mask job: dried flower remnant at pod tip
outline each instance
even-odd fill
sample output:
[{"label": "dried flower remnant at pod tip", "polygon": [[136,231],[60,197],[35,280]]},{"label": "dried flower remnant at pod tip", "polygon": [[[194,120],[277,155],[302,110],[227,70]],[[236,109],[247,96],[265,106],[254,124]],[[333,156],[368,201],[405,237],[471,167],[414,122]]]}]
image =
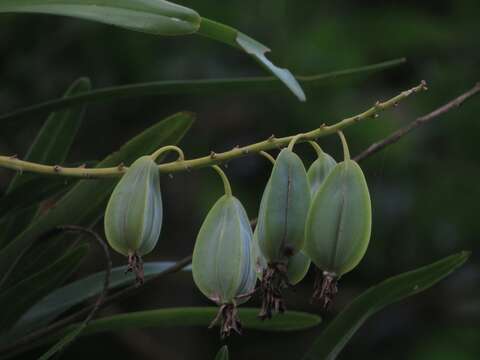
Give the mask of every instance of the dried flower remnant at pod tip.
[{"label": "dried flower remnant at pod tip", "polygon": [[220,324],[220,333],[222,338],[229,336],[232,330],[240,334],[242,329],[238,315],[237,306],[245,302],[253,295],[256,282],[256,277],[253,258],[253,235],[247,214],[239,200],[232,195],[230,184],[224,172],[217,166],[213,166],[223,180],[225,193],[214,205],[208,213],[198,233],[194,248],[192,262],[192,271],[194,282],[202,293],[219,306],[219,312],[212,322],[211,327]]}]

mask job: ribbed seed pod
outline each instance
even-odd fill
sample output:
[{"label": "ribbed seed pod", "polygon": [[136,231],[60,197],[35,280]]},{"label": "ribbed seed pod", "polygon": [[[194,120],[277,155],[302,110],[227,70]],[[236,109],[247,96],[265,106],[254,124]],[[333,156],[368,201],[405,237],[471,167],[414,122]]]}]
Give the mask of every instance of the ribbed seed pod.
[{"label": "ribbed seed pod", "polygon": [[108,243],[113,249],[129,258],[129,269],[136,273],[138,281],[143,282],[143,275],[141,257],[151,252],[157,243],[161,230],[163,213],[158,166],[150,156],[143,156],[136,160],[122,177],[116,186],[111,196],[106,209],[104,221],[105,232]]},{"label": "ribbed seed pod", "polygon": [[261,200],[257,226],[259,246],[263,254],[269,263],[283,262],[289,257],[300,251],[304,243],[304,227],[306,215],[310,204],[310,189],[304,165],[300,158],[290,149],[283,149],[278,156]]},{"label": "ribbed seed pod", "polygon": [[290,147],[282,150],[276,160],[270,177],[263,194],[260,206],[257,225],[255,231],[259,249],[268,264],[261,277],[261,287],[263,295],[263,301],[262,310],[259,315],[262,319],[271,318],[273,311],[284,312],[285,308],[282,293],[282,289],[290,284],[287,276],[289,259],[298,253],[303,248],[304,240],[305,219],[310,203],[310,188],[304,165],[300,158],[291,150],[293,146],[293,141]]},{"label": "ribbed seed pod", "polygon": [[219,314],[212,324],[221,323],[221,333],[222,337],[229,335],[231,330],[241,333],[241,327],[237,315],[236,305],[247,301],[253,293],[255,287],[256,279],[253,256],[253,249],[252,232],[248,217],[241,203],[228,190],[227,193],[218,200],[209,212],[201,227],[197,237],[193,253],[192,266],[193,279],[200,291],[207,297],[220,306]]},{"label": "ribbed seed pod", "polygon": [[326,308],[337,291],[336,283],[337,279],[357,266],[365,254],[369,242],[371,230],[371,203],[367,184],[363,172],[357,163],[350,158],[344,135],[340,133],[344,147],[345,158],[343,162],[337,164],[313,198],[306,222],[306,238],[304,250],[318,268],[323,271],[323,282],[317,281],[313,298],[321,301]]},{"label": "ribbed seed pod", "polygon": [[324,152],[318,147],[318,157],[311,165],[308,170],[307,175],[310,184],[312,199],[317,190],[318,190],[337,163],[332,157]]}]

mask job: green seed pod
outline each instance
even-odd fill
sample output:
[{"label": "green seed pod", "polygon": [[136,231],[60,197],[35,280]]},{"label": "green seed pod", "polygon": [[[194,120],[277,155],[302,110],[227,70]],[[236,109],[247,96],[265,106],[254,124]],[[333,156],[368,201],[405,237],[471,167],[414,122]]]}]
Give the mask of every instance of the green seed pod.
[{"label": "green seed pod", "polygon": [[[192,271],[194,282],[202,293],[220,306],[219,316],[214,320],[213,325],[220,321],[222,337],[229,335],[232,329],[240,333],[240,324],[236,315],[236,305],[248,300],[253,293],[255,287],[256,279],[253,257],[253,251],[252,232],[248,217],[241,203],[231,194],[230,185],[226,186],[226,194],[219,199],[209,212],[199,231],[194,248],[192,262]],[[224,184],[229,183],[222,171]],[[221,172],[218,167],[214,168]]]},{"label": "green seed pod", "polygon": [[357,163],[350,158],[344,135],[340,133],[344,147],[345,158],[343,162],[337,164],[315,195],[308,213],[306,224],[306,232],[305,251],[319,269],[323,271],[324,278],[321,287],[316,289],[314,297],[322,301],[326,308],[336,292],[336,280],[341,276],[356,267],[363,257],[368,246],[371,230],[371,203],[367,184],[363,172]]},{"label": "green seed pod", "polygon": [[[276,160],[271,175],[264,191],[260,205],[257,226],[255,230],[255,240],[258,244],[258,256],[266,262],[261,275],[262,307],[259,317],[263,319],[271,318],[274,311],[283,313],[286,309],[282,294],[282,289],[291,285],[288,275],[290,260],[303,249],[304,239],[305,221],[310,203],[310,187],[305,168],[301,160],[292,150],[297,137],[292,140],[287,149],[282,149]],[[303,276],[296,274],[299,270],[295,270],[294,278]]]},{"label": "green seed pod", "polygon": [[317,143],[313,142],[311,143],[317,152],[318,157],[311,165],[308,170],[307,175],[310,184],[312,199],[317,190],[318,190],[337,163],[332,157],[321,150]]},{"label": "green seed pod", "polygon": [[163,212],[158,167],[151,156],[143,156],[136,160],[122,177],[116,186],[111,196],[106,209],[104,223],[105,232],[108,243],[117,252],[129,257],[131,270],[138,270],[139,279],[141,282],[141,257],[151,252],[157,243],[161,229]]},{"label": "green seed pod", "polygon": [[256,278],[253,263],[253,252],[252,233],[248,218],[242,205],[237,198],[231,195],[223,195],[215,204],[209,212],[201,227],[197,237],[193,253],[192,266],[193,278],[197,286],[204,295],[219,305],[233,303],[237,297],[251,292],[255,286]]},{"label": "green seed pod", "polygon": [[310,203],[310,188],[304,165],[300,158],[290,149],[283,149],[278,156],[261,200],[257,227],[259,247],[269,263],[281,263],[286,261],[288,257],[293,256],[303,248],[305,220]]}]

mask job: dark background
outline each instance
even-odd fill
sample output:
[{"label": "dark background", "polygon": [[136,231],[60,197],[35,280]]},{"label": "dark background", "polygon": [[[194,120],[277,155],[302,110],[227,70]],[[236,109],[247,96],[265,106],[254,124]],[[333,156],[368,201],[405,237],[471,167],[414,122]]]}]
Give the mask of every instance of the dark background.
[{"label": "dark background", "polygon": [[[185,110],[196,112],[199,119],[181,144],[189,158],[264,139],[272,133],[281,136],[310,130],[324,122],[330,124],[368,108],[378,99],[385,100],[425,79],[430,91],[412,97],[375,120],[369,120],[346,130],[352,153],[357,154],[368,145],[472,87],[480,78],[480,4],[478,0],[436,1],[352,1],[334,2],[278,0],[203,1],[179,1],[197,10],[202,15],[233,26],[272,47],[271,60],[297,74],[316,74],[407,56],[408,64],[374,75],[359,75],[327,82],[307,93],[308,101],[300,104],[289,92],[150,97],[91,106],[68,161],[98,160],[150,125],[175,112]],[[382,279],[430,263],[459,250],[473,250],[472,258],[466,266],[432,289],[378,313],[360,329],[339,359],[480,359],[479,247],[478,243],[480,199],[478,148],[480,97],[476,98],[362,163],[371,192],[374,216],[370,248],[358,269],[345,276],[328,321],[357,295]],[[197,36],[161,38],[77,20],[52,16],[0,16],[0,108],[3,113],[18,107],[60,96],[72,81],[80,76],[90,76],[95,87],[145,81],[265,75],[253,60],[241,52]],[[220,344],[216,330],[175,328],[166,330],[142,330],[80,339],[64,356],[70,359],[106,356],[118,359],[212,359]],[[173,260],[191,253],[196,233],[209,208],[223,190],[213,171],[201,170],[162,178],[165,220],[159,245],[147,260]],[[295,359],[307,349],[317,330],[295,333],[275,334],[250,331],[229,341],[233,359]],[[105,310],[105,314],[173,306],[209,305],[194,286],[189,273],[177,273],[146,289],[140,294]],[[227,170],[236,196],[240,198],[253,218],[271,166],[260,156],[231,161]],[[44,118],[31,118],[1,125],[0,153],[24,155]],[[287,298],[290,309],[318,312],[318,308],[309,304],[314,271]],[[342,148],[336,136],[321,139],[322,148],[340,160]],[[92,252],[78,277],[101,269],[101,255]],[[307,165],[313,160],[313,152],[306,146],[297,146]],[[0,187],[4,189],[12,173],[1,170]],[[124,259],[115,257],[116,265]]]}]

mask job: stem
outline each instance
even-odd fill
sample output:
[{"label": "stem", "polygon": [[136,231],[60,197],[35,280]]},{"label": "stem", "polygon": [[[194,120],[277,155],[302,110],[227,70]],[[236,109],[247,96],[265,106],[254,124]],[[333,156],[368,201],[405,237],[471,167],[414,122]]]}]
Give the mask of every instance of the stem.
[{"label": "stem", "polygon": [[293,151],[293,148],[296,142],[297,142],[302,138],[303,138],[305,134],[301,133],[302,134],[298,134],[292,137],[291,141],[289,142],[288,149],[289,151]]},{"label": "stem", "polygon": [[170,146],[165,146],[159,149],[151,155],[151,157],[155,162],[158,157],[166,152],[174,151],[178,153],[178,159],[175,161],[184,161],[185,159],[185,157],[183,152],[179,147],[172,145],[168,145]]},{"label": "stem", "polygon": [[359,162],[372,155],[380,151],[386,147],[395,143],[415,129],[436,119],[447,113],[451,110],[457,108],[470,98],[480,93],[480,82],[477,82],[475,86],[466,92],[431,112],[416,119],[406,126],[399,129],[380,141],[372,144],[361,153],[354,158],[355,161]]},{"label": "stem", "polygon": [[212,165],[214,166],[211,166],[220,176],[222,179],[224,187],[225,193],[228,196],[232,196],[232,192],[230,183],[227,176],[226,175],[222,169],[217,165]]},{"label": "stem", "polygon": [[308,141],[308,142],[313,148],[317,154],[318,158],[319,157],[323,154],[323,151],[318,143],[314,141]]},{"label": "stem", "polygon": [[344,161],[350,160],[350,154],[347,142],[345,137],[342,131],[338,131],[338,134],[341,140],[343,148],[344,154]]},{"label": "stem", "polygon": [[[171,173],[216,165],[223,162],[253,154],[278,148],[287,145],[293,140],[296,135],[279,138],[272,138],[242,147],[236,147],[229,151],[215,154],[215,156],[210,155],[180,162],[176,161],[159,165],[159,171],[162,173]],[[126,171],[126,167],[122,166],[107,168],[95,168],[91,169],[81,168],[68,168],[57,166],[48,166],[20,160],[16,157],[0,156],[0,167],[7,168],[18,171],[28,171],[42,174],[57,175],[86,178],[92,178],[115,177],[121,176]],[[296,141],[301,142],[314,140],[321,137],[333,134],[343,129],[356,123],[373,117],[383,110],[391,108],[395,106],[401,101],[415,93],[426,90],[426,84],[422,80],[421,84],[409,90],[405,91],[385,102],[377,102],[374,106],[359,114],[342,120],[332,125],[328,126],[324,124],[318,128],[302,134],[301,138]]]},{"label": "stem", "polygon": [[275,164],[275,160],[273,156],[268,153],[264,151],[260,151],[259,154],[264,157],[268,160],[274,165]]}]

